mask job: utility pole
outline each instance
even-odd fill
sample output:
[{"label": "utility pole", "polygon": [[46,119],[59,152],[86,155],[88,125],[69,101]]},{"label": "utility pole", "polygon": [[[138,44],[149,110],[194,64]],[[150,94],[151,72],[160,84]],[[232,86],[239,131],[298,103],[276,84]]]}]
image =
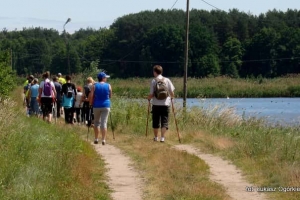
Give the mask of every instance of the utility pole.
[{"label": "utility pole", "polygon": [[184,74],[184,82],[183,95],[184,93],[183,100],[183,105],[184,109],[186,107],[187,91],[187,79],[188,63],[188,56],[189,50],[188,52],[189,46],[189,0],[187,0],[186,15],[186,30],[185,47],[185,57]]},{"label": "utility pole", "polygon": [[70,68],[70,63],[69,52],[70,48],[69,41],[66,36],[66,33],[65,28],[66,24],[70,22],[71,20],[71,18],[68,18],[64,25],[63,25],[65,40],[67,52],[67,57],[68,67],[68,71],[69,75],[71,75]]}]

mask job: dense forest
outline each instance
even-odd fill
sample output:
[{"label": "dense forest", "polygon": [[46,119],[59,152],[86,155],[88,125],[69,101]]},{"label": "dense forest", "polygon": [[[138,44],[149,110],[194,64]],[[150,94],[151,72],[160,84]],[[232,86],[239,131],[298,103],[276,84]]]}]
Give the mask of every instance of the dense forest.
[{"label": "dense forest", "polygon": [[[185,12],[181,10],[172,10],[165,10],[145,11],[120,17],[114,21],[109,28],[101,28],[97,30],[91,28],[79,30],[72,34],[66,32],[60,33],[55,29],[33,28],[23,28],[23,30],[9,31],[5,29],[0,32],[0,51],[9,52],[11,56],[10,63],[11,67],[19,74],[39,73],[48,70],[54,73],[60,72],[64,74],[81,72],[89,67],[92,61],[97,61],[99,68],[105,70],[115,77],[123,78],[132,77],[152,77],[151,68],[154,64],[161,64],[164,68],[164,74],[168,76],[182,76],[184,65],[185,21]],[[285,12],[274,10],[261,14],[257,16],[234,9],[228,12],[216,10],[209,11],[192,9],[190,13],[189,54],[189,62],[188,77],[211,77],[223,75],[234,77],[276,77],[300,72],[300,11],[290,9]]]}]

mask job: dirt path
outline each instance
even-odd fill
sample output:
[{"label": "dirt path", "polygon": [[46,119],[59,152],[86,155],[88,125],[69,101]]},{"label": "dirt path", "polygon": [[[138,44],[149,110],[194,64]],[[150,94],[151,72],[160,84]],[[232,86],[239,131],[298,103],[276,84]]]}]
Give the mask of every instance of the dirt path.
[{"label": "dirt path", "polygon": [[130,159],[126,156],[117,148],[111,145],[107,144],[104,147],[100,144],[94,145],[96,152],[101,155],[104,159],[107,164],[109,181],[108,183],[110,187],[113,191],[112,196],[114,200],[142,200],[142,190],[141,192],[142,182],[138,173],[131,167],[131,163]]},{"label": "dirt path", "polygon": [[211,180],[223,185],[227,191],[229,196],[236,200],[263,200],[267,198],[263,193],[253,192],[247,192],[245,187],[253,186],[246,181],[242,176],[240,171],[233,165],[224,160],[219,157],[208,154],[202,153],[195,148],[189,145],[176,145],[175,148],[197,156],[203,160],[209,165],[211,174],[210,177]]}]

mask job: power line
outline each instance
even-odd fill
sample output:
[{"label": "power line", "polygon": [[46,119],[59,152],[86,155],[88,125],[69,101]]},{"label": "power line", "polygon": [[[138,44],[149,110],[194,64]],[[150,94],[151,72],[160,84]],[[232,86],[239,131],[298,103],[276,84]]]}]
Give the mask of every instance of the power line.
[{"label": "power line", "polygon": [[177,4],[178,0],[176,0],[174,4],[173,5],[170,10],[172,10],[176,4]]},{"label": "power line", "polygon": [[[185,62],[181,61],[158,61],[140,60],[103,60],[103,62],[112,62],[133,63],[156,63],[173,64],[182,64]],[[244,63],[255,62],[263,62],[275,60],[279,61],[284,60],[296,60],[300,59],[300,57],[287,57],[283,58],[279,58],[265,59],[260,59],[246,60],[242,60],[240,61]],[[218,62],[223,63],[236,62],[236,60],[221,60]],[[196,64],[201,62],[189,62]]]},{"label": "power line", "polygon": [[201,0],[201,1],[214,8],[218,10],[225,11],[221,9],[220,9],[217,7],[209,3],[204,0]]}]

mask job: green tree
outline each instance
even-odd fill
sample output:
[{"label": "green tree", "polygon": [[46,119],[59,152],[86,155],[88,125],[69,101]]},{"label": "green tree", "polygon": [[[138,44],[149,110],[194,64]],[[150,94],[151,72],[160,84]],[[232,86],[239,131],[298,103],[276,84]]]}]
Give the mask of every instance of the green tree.
[{"label": "green tree", "polygon": [[9,51],[0,51],[0,101],[1,101],[3,97],[6,98],[15,86],[15,77],[16,77],[15,73],[11,68],[11,62],[10,64],[11,59]]},{"label": "green tree", "polygon": [[239,74],[240,68],[242,64],[242,59],[244,50],[239,40],[236,38],[229,37],[225,43],[224,44],[222,50],[222,74],[230,76],[235,78],[239,77]]}]

